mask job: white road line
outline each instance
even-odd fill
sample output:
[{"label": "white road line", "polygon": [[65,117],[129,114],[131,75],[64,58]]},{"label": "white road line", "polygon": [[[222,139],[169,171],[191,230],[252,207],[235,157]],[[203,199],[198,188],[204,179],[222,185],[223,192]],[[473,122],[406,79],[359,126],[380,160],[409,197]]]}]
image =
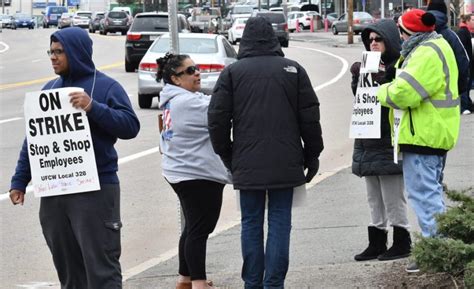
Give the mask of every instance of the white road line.
[{"label": "white road line", "polygon": [[9,50],[9,46],[5,43],[2,41],[0,41],[0,45],[4,47],[1,49],[0,48],[0,53],[2,53],[8,50]]},{"label": "white road line", "polygon": [[16,117],[14,118],[7,119],[1,120],[0,119],[0,124],[2,124],[10,122],[19,120],[24,119],[20,117]]},{"label": "white road line", "polygon": [[318,86],[312,88],[316,91],[318,91],[338,81],[346,72],[348,68],[348,62],[343,58],[339,56],[329,52],[323,50],[305,47],[291,45],[292,48],[296,48],[314,51],[328,55],[333,57],[341,61],[343,65],[343,66],[338,74],[338,75],[329,81],[326,82]]}]

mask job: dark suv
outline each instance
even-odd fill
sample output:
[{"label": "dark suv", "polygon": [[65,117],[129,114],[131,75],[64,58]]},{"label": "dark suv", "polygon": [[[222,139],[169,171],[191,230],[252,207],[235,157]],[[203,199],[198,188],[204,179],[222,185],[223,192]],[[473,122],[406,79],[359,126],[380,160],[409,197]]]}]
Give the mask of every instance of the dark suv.
[{"label": "dark suv", "polygon": [[[139,63],[155,39],[156,39],[163,34],[169,32],[168,17],[168,13],[162,12],[144,12],[136,15],[128,32],[125,45],[125,68],[126,72],[134,72],[138,67]],[[189,24],[184,15],[178,13],[178,32],[189,32],[190,30]]]},{"label": "dark suv", "polygon": [[67,13],[68,11],[66,7],[62,6],[47,6],[44,11],[40,12],[43,14],[43,19],[42,24],[43,22],[43,28],[47,28],[51,25],[55,25],[56,26],[58,25],[58,21],[62,14],[63,13]]},{"label": "dark suv", "polygon": [[278,39],[282,47],[288,47],[289,43],[289,34],[288,29],[287,22],[283,13],[279,12],[268,12],[254,11],[253,15],[251,16],[256,17],[263,17],[268,20],[271,24],[273,28],[274,32]]},{"label": "dark suv", "polygon": [[108,32],[113,32],[111,33],[119,32],[123,35],[125,35],[130,27],[131,23],[131,17],[126,12],[122,11],[112,11],[107,13],[106,13],[104,18],[100,20],[100,34],[107,35]]}]

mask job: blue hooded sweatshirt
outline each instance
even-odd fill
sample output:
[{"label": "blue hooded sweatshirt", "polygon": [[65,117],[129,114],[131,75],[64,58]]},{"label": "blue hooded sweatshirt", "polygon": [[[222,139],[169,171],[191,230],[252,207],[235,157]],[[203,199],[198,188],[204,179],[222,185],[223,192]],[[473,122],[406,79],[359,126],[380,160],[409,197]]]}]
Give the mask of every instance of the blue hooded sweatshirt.
[{"label": "blue hooded sweatshirt", "polygon": [[[132,139],[138,134],[140,127],[139,121],[131,106],[127,93],[117,81],[96,70],[92,58],[92,42],[86,30],[74,27],[57,31],[53,35],[62,45],[67,57],[69,66],[69,73],[65,75],[50,81],[42,88],[42,90],[65,87],[81,87],[93,98],[91,110],[87,114],[89,123],[100,183],[105,184],[115,184],[120,182],[117,175],[118,165],[118,156],[114,146],[118,138],[123,139]],[[25,138],[20,154],[15,173],[11,181],[11,189],[16,189],[24,192],[31,179],[31,175],[28,155],[27,142]],[[92,90],[95,78],[94,90]]]},{"label": "blue hooded sweatshirt", "polygon": [[458,88],[459,94],[470,90],[469,77],[469,57],[461,41],[455,32],[450,29],[447,24],[448,19],[446,14],[437,10],[427,10],[436,17],[435,29],[437,33],[442,35],[444,39],[448,42],[452,49],[455,55],[459,73],[458,84]]}]

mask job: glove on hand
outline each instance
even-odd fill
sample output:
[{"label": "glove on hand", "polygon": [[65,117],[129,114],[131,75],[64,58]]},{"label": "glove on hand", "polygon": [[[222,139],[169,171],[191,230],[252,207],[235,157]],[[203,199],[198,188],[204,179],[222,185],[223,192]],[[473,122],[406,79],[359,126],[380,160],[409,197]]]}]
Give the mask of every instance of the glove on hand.
[{"label": "glove on hand", "polygon": [[307,168],[306,177],[305,175],[306,183],[310,183],[311,181],[317,173],[319,169],[319,161],[318,159],[314,159],[316,160],[309,161],[305,163],[305,168]]}]

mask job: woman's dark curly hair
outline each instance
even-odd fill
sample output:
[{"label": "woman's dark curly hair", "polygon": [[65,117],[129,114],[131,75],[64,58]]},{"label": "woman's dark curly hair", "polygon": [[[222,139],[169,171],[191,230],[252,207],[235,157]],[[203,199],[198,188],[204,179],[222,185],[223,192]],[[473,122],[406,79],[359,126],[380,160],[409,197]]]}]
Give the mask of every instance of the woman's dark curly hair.
[{"label": "woman's dark curly hair", "polygon": [[171,78],[173,74],[176,75],[176,69],[182,65],[183,61],[190,56],[183,54],[179,54],[175,55],[169,52],[167,52],[165,56],[157,59],[156,61],[158,65],[158,69],[156,79],[157,82],[159,82],[163,79],[164,83],[174,84]]}]

